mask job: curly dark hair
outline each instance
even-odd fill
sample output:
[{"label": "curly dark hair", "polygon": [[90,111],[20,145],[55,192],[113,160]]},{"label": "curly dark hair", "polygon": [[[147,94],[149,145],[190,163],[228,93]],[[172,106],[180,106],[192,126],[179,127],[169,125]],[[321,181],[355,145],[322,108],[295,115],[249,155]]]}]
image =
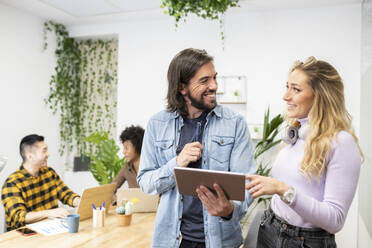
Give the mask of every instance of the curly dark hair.
[{"label": "curly dark hair", "polygon": [[184,116],[187,116],[187,112],[186,103],[183,96],[179,92],[183,85],[188,85],[190,81],[194,76],[199,69],[205,64],[212,61],[213,63],[213,57],[208,54],[205,50],[201,50],[192,48],[188,48],[183,50],[176,55],[172,60],[169,66],[167,75],[168,81],[167,106],[167,110],[171,112],[177,111],[179,113]]},{"label": "curly dark hair", "polygon": [[140,126],[136,126],[132,125],[123,130],[120,136],[120,139],[122,143],[123,143],[128,140],[131,141],[131,142],[135,148],[135,152],[139,155],[141,154],[141,151],[144,134],[145,130]]}]

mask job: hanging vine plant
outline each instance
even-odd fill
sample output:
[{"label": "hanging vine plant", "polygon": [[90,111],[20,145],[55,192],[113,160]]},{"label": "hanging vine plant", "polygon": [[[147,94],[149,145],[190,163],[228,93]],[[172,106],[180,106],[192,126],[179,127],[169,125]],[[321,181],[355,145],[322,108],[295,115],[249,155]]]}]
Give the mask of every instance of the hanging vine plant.
[{"label": "hanging vine plant", "polygon": [[47,49],[47,33],[54,31],[57,39],[55,54],[57,58],[55,70],[55,74],[51,78],[49,85],[49,95],[45,100],[46,103],[55,115],[59,110],[60,116],[60,121],[59,125],[60,129],[60,137],[61,141],[59,151],[62,156],[65,151],[71,151],[75,147],[79,147],[80,143],[80,138],[82,133],[81,126],[82,121],[81,114],[82,114],[81,107],[85,105],[86,99],[80,97],[80,71],[81,59],[79,45],[73,38],[70,38],[67,30],[64,25],[56,23],[52,21],[44,22],[44,49]]},{"label": "hanging vine plant", "polygon": [[[83,122],[83,132],[85,137],[90,135],[95,132],[106,131],[111,138],[115,137],[116,123],[117,93],[117,40],[81,40],[79,44],[82,57],[82,72],[81,76],[82,96],[87,101],[82,114]],[[89,152],[92,153],[92,143],[83,142],[82,144],[84,151],[87,147]]]},{"label": "hanging vine plant", "polygon": [[116,121],[117,93],[117,40],[86,40],[78,41],[70,37],[64,25],[49,21],[44,24],[44,49],[47,49],[47,33],[54,30],[56,35],[57,43],[55,54],[57,58],[57,64],[55,68],[55,74],[51,76],[49,97],[45,101],[55,115],[58,111],[60,115],[60,154],[62,155],[66,152],[76,151],[79,155],[84,153],[87,150],[92,153],[92,146],[83,139],[94,132],[105,131],[112,137],[115,135]]},{"label": "hanging vine plant", "polygon": [[239,7],[238,2],[240,0],[217,0],[213,1],[209,0],[161,0],[161,8],[167,9],[164,12],[164,13],[174,17],[176,22],[176,28],[180,20],[185,20],[189,13],[192,13],[204,19],[215,20],[219,20],[220,26],[220,31],[221,39],[224,40],[223,22],[222,15],[226,12],[228,8],[233,7]]}]

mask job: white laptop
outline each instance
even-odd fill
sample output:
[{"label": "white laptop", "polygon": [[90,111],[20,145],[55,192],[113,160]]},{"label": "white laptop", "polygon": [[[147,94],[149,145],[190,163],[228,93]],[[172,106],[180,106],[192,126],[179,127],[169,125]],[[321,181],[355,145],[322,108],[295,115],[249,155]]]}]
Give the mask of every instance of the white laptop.
[{"label": "white laptop", "polygon": [[156,212],[158,207],[159,199],[159,195],[150,195],[143,192],[142,192],[140,188],[130,188],[126,189],[118,189],[116,195],[117,193],[117,204],[119,205],[122,201],[124,199],[129,200],[133,198],[137,198],[139,201],[133,205],[133,211],[134,213],[145,212]]}]

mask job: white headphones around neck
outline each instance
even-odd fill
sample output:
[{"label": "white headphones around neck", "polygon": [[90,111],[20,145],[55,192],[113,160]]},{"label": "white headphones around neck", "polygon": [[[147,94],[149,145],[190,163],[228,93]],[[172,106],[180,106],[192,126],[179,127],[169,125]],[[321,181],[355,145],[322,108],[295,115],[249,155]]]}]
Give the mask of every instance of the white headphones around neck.
[{"label": "white headphones around neck", "polygon": [[310,126],[307,122],[305,124],[301,126],[301,125],[295,127],[291,126],[286,126],[282,134],[282,139],[285,143],[290,144],[295,144],[298,138],[303,139],[305,139],[307,134],[308,134]]}]

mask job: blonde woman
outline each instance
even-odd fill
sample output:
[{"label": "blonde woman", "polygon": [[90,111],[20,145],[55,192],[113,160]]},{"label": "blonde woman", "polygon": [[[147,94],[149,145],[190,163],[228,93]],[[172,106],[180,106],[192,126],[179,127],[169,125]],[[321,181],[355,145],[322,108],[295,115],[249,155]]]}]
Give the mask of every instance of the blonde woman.
[{"label": "blonde woman", "polygon": [[357,186],[361,164],[363,156],[351,126],[351,118],[345,107],[343,82],[335,68],[326,62],[310,57],[304,62],[296,62],[290,71],[283,100],[287,103],[286,112],[286,117],[288,125],[287,136],[283,139],[287,144],[279,153],[272,169],[272,178],[255,175],[246,175],[247,183],[246,188],[253,198],[265,195],[273,195],[270,207],[264,214],[262,218],[258,236],[257,247],[266,247],[270,248],[281,247],[336,247],[334,234],[342,229]]}]

